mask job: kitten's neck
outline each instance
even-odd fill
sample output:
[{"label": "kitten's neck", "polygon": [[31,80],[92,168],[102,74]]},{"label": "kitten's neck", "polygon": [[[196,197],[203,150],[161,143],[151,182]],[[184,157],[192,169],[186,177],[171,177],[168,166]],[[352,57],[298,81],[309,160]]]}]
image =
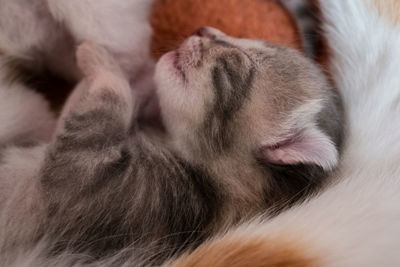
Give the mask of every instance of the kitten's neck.
[{"label": "kitten's neck", "polygon": [[257,214],[260,210],[264,208],[264,189],[267,178],[257,162],[247,155],[242,155],[235,153],[230,153],[212,158],[205,159],[204,164],[210,169],[217,184],[220,186],[223,197],[229,200],[225,202],[224,213],[222,216],[221,221],[229,224],[236,223],[236,218],[248,218]]}]

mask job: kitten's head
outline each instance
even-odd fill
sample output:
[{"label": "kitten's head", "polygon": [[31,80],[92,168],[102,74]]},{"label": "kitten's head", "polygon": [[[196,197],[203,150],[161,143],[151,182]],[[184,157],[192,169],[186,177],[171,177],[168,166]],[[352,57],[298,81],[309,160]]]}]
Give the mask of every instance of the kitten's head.
[{"label": "kitten's head", "polygon": [[336,96],[329,87],[319,69],[296,51],[254,40],[232,38],[213,28],[201,28],[183,43],[180,48],[163,56],[157,64],[156,79],[162,115],[166,127],[180,150],[189,157],[195,157],[202,153],[224,153],[235,149],[245,153],[251,153],[271,163],[280,164],[313,163],[327,170],[337,164],[338,153],[335,143],[340,142],[340,113],[338,109]]}]

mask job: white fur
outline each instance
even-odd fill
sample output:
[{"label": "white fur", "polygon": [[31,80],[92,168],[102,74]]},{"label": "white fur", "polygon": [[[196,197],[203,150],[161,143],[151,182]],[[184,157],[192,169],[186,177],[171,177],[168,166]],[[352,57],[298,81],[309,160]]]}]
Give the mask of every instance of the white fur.
[{"label": "white fur", "polygon": [[388,18],[379,17],[371,2],[366,0],[322,0],[321,4],[327,40],[332,49],[332,77],[344,97],[348,123],[348,134],[340,170],[333,179],[337,182],[320,195],[309,201],[284,213],[269,221],[257,221],[249,224],[245,224],[228,234],[240,238],[278,238],[289,239],[296,244],[300,243],[300,248],[305,254],[316,255],[320,261],[321,266],[400,266],[400,260],[400,141],[400,25],[395,26]]},{"label": "white fur", "polygon": [[1,8],[0,11],[0,46],[4,53],[10,56],[28,58],[32,49],[37,49],[40,47],[48,48],[49,44],[53,44],[54,38],[62,33],[57,31],[58,27],[54,22],[47,10],[45,2],[37,0],[36,1],[24,0],[19,1],[1,0],[0,3]]},{"label": "white fur", "polygon": [[71,0],[67,1],[53,0],[39,0],[46,1],[49,12],[54,20],[62,24],[65,28],[72,36],[75,44],[79,44],[84,41],[89,41],[106,47],[114,56],[125,73],[129,78],[132,88],[135,90],[137,99],[139,99],[139,105],[145,105],[150,106],[144,113],[149,113],[153,112],[151,106],[153,104],[154,86],[153,81],[154,63],[150,56],[150,45],[151,29],[148,17],[153,0],[115,0],[111,1],[107,0]]},{"label": "white fur", "polygon": [[74,60],[75,45],[87,40],[103,45],[112,52],[132,80],[140,79],[142,69],[147,69],[150,61],[149,46],[151,31],[148,17],[153,0],[118,0],[114,1],[100,0],[73,0],[69,1],[51,0],[22,0],[18,1],[6,0],[0,0],[0,49],[5,55],[20,59],[29,60],[25,64],[32,64],[32,68],[36,69],[45,66],[55,73],[69,79],[79,79],[79,73]]},{"label": "white fur", "polygon": [[[0,265],[4,267],[3,260],[6,254],[3,249],[8,245],[10,239],[24,243],[25,238],[35,231],[37,223],[32,223],[39,216],[38,207],[40,195],[36,191],[36,175],[43,159],[45,146],[41,145],[30,146],[33,144],[49,142],[55,126],[55,116],[50,110],[48,104],[42,96],[19,83],[7,80],[4,74],[0,72],[0,185]],[[0,57],[0,68],[3,72],[3,59]],[[29,146],[15,146],[15,144],[21,145],[25,143]]]},{"label": "white fur", "polygon": [[[55,119],[53,115],[50,111],[49,106],[42,96],[32,90],[30,90],[20,83],[16,82],[7,81],[5,74],[0,72],[0,146],[15,141],[22,141],[19,139],[36,142],[41,141],[48,141],[54,128],[55,123]],[[0,57],[0,70],[3,70],[3,59]]]},{"label": "white fur", "polygon": [[6,56],[20,60],[23,60],[25,67],[29,67],[36,71],[40,71],[45,67],[51,69],[52,72],[67,79],[76,79],[80,76],[74,64],[73,52],[73,41],[66,30],[62,26],[54,20],[48,10],[45,0],[22,0],[16,1],[4,0],[0,0],[0,52]]},{"label": "white fur", "polygon": [[152,1],[150,0],[116,0],[112,1],[106,0],[72,0],[68,1],[52,0],[47,0],[48,5],[51,13],[56,20],[65,24],[74,37],[77,43],[87,40],[103,45],[116,54],[120,62],[124,67],[126,71],[136,73],[137,69],[135,67],[142,65],[148,60],[150,35],[151,29],[147,18]]}]

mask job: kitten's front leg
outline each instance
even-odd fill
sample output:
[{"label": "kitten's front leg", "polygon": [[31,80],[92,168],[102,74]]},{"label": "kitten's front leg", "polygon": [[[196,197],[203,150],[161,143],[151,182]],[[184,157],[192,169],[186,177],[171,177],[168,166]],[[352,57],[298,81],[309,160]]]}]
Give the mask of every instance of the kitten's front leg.
[{"label": "kitten's front leg", "polygon": [[[90,43],[85,43],[78,48],[77,55],[78,63],[85,76],[87,87],[82,98],[71,106],[71,110],[67,112],[63,124],[59,127],[56,136],[47,153],[45,163],[41,171],[41,184],[45,194],[45,200],[53,212],[75,213],[79,217],[81,212],[95,210],[91,205],[100,205],[96,198],[99,192],[104,189],[108,183],[123,177],[129,166],[129,154],[123,147],[131,124],[133,113],[133,104],[132,91],[119,66],[105,49]],[[93,195],[94,203],[89,201]],[[82,201],[82,197],[88,201]],[[68,216],[75,216],[73,213]]]},{"label": "kitten's front leg", "polygon": [[89,87],[91,91],[96,90],[98,91],[103,89],[112,90],[119,90],[118,95],[119,93],[128,106],[126,116],[129,120],[131,116],[130,112],[133,104],[131,99],[132,92],[128,91],[127,79],[125,79],[119,66],[112,56],[104,49],[89,42],[86,42],[78,48],[77,52],[78,64],[83,71],[86,79],[83,79],[75,88],[67,100],[63,108],[57,124],[57,130],[54,135],[56,136],[65,123],[65,119],[69,114],[70,112],[84,96],[88,93]]},{"label": "kitten's front leg", "polygon": [[86,103],[82,107],[87,105],[104,107],[117,109],[122,112],[119,115],[124,122],[124,124],[130,124],[133,110],[133,102],[132,91],[128,81],[119,65],[106,49],[90,42],[86,42],[78,47],[77,56],[78,65],[83,72],[88,84],[88,93],[86,99]]}]

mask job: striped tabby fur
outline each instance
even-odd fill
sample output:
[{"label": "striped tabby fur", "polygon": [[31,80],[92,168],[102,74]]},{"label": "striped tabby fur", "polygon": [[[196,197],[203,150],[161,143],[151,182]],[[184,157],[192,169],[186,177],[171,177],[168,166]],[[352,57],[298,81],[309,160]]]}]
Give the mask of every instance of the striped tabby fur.
[{"label": "striped tabby fur", "polygon": [[319,23],[318,18],[316,12],[316,8],[311,4],[311,0],[280,0],[280,2],[290,13],[293,17],[297,25],[301,38],[304,51],[307,56],[314,59],[318,56],[318,52],[322,45],[321,38],[319,31]]}]

